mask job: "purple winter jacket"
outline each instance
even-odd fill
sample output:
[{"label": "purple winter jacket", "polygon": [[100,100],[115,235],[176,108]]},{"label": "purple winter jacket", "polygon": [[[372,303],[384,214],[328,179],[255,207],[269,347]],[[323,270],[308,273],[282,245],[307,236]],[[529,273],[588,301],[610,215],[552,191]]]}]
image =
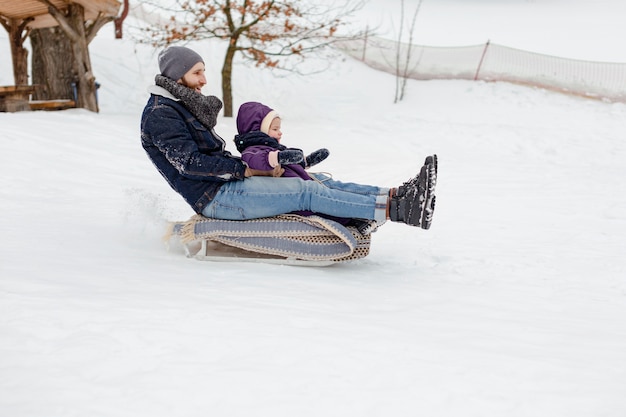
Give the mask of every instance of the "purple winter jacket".
[{"label": "purple winter jacket", "polygon": [[[247,133],[236,135],[234,140],[237,150],[240,152],[242,160],[247,163],[250,168],[268,171],[273,169],[268,160],[268,154],[271,152],[297,148],[288,148],[281,144],[275,139],[264,133],[259,131],[252,131]],[[307,173],[302,165],[298,164],[282,165],[285,170],[283,177],[299,177],[306,180],[312,179]]]},{"label": "purple winter jacket", "polygon": [[[235,136],[234,140],[237,150],[241,153],[241,158],[250,168],[260,170],[269,171],[273,169],[268,160],[268,154],[271,152],[297,148],[288,148],[280,143],[277,139],[271,137],[262,131],[263,121],[272,116],[273,110],[264,104],[256,102],[246,102],[240,107],[237,117],[237,129],[239,134]],[[305,170],[304,166],[299,164],[282,165],[285,171],[281,177],[298,177],[304,180],[313,180]],[[309,211],[298,211],[294,213],[304,216],[317,215],[339,222],[339,224],[348,225],[352,219],[334,217],[329,215],[319,214]]]},{"label": "purple winter jacket", "polygon": [[[268,153],[278,150],[292,149],[280,144],[277,140],[260,131],[254,131],[240,135],[236,135],[234,141],[243,161],[247,163],[250,168],[268,171],[273,169],[268,160]],[[298,177],[304,180],[313,180],[301,165],[297,164],[282,165],[285,171],[282,177]],[[343,218],[306,211],[297,211],[296,214],[307,216],[316,214],[329,219],[336,221],[341,224],[348,225],[352,219]]]}]

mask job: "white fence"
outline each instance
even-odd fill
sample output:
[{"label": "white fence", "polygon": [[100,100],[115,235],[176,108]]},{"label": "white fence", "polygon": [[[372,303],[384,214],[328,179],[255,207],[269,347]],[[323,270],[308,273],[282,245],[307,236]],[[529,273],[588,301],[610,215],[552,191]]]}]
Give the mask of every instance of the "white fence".
[{"label": "white fence", "polygon": [[[507,47],[491,43],[483,45],[460,47],[433,47],[401,43],[398,51],[397,42],[380,38],[369,37],[364,40],[346,41],[337,45],[342,51],[376,69],[418,80],[435,79],[459,79],[493,81],[502,81],[539,87],[567,93],[611,101],[626,102],[626,63],[610,63],[575,60],[540,54]],[[400,69],[398,73],[396,62],[399,51],[400,57]]]}]

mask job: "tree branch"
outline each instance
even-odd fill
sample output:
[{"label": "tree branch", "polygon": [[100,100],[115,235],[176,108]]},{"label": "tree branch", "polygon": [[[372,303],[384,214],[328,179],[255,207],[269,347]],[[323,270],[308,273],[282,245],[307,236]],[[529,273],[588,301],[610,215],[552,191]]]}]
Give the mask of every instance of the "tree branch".
[{"label": "tree branch", "polygon": [[48,6],[48,10],[50,14],[59,24],[61,28],[72,42],[79,42],[80,38],[79,34],[72,27],[70,23],[64,14],[52,3],[48,0],[36,0]]},{"label": "tree branch", "polygon": [[106,17],[103,12],[99,12],[97,17],[92,24],[88,26],[86,33],[86,41],[88,45],[94,39],[98,32],[103,26],[112,21],[116,18],[112,16]]},{"label": "tree branch", "polygon": [[0,23],[5,29],[9,34],[10,32],[10,26],[8,22],[4,17],[5,16],[0,16]]}]

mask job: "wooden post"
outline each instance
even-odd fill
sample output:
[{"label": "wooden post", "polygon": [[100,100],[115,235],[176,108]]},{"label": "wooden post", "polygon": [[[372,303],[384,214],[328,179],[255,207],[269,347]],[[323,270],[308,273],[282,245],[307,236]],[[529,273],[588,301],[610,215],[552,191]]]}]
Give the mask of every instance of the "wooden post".
[{"label": "wooden post", "polygon": [[30,31],[26,26],[33,18],[31,17],[23,20],[17,19],[0,19],[0,22],[5,28],[9,34],[11,52],[13,67],[14,83],[17,85],[24,85],[28,84],[28,50],[23,45]]},{"label": "wooden post", "polygon": [[483,51],[477,70],[475,74],[474,81],[478,80],[479,75],[483,62],[485,56],[488,48],[490,44],[490,40],[488,40],[484,47]]},{"label": "wooden post", "polygon": [[129,8],[129,0],[124,0],[122,14],[114,20],[115,32],[115,38],[118,39],[122,39],[123,33],[123,21],[124,21],[128,14]]},{"label": "wooden post", "polygon": [[367,25],[366,28],[364,39],[364,43],[362,57],[362,61],[365,62],[366,54],[368,39],[369,32],[369,28]]}]

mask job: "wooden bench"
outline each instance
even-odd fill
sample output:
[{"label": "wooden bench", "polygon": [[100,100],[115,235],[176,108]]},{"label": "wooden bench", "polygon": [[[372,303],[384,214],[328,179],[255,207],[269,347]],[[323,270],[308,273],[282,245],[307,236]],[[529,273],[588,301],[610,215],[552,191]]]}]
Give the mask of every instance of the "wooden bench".
[{"label": "wooden bench", "polygon": [[38,100],[30,100],[30,97],[39,86],[37,85],[16,85],[14,86],[0,86],[0,112],[12,112],[32,110],[60,110],[77,107],[74,100],[66,99]]},{"label": "wooden bench", "polygon": [[64,99],[57,99],[55,100],[31,100],[29,103],[31,110],[62,110],[76,107],[76,104],[74,100]]},{"label": "wooden bench", "polygon": [[12,112],[30,110],[29,99],[31,94],[35,91],[38,86],[32,85],[16,85],[12,86],[0,86],[0,112]]}]

